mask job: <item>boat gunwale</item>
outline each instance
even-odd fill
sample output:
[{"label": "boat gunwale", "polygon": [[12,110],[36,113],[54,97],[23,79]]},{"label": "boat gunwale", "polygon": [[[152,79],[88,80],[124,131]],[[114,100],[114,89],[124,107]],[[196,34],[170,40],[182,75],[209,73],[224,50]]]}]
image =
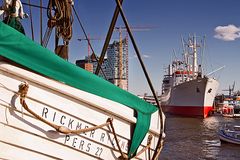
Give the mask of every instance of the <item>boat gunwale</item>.
[{"label": "boat gunwale", "polygon": [[[8,62],[4,62],[0,61],[0,71],[6,72],[11,75],[17,77],[25,79],[32,83],[34,83],[37,87],[37,85],[42,87],[47,88],[51,91],[59,93],[64,96],[65,96],[78,103],[78,100],[79,102],[87,104],[93,108],[95,108],[103,112],[106,112],[112,115],[129,123],[136,123],[136,117],[131,117],[125,118],[123,115],[117,114],[118,112],[111,111],[107,110],[99,105],[92,103],[89,101],[85,100],[82,98],[76,96],[70,91],[68,92],[59,88],[49,85],[49,83],[57,83],[60,85],[66,86],[68,89],[75,90],[75,92],[83,92],[80,94],[86,94],[91,95],[102,98],[105,102],[106,101],[113,103],[122,107],[125,107],[125,109],[131,110],[135,113],[134,109],[128,108],[128,107],[117,102],[112,101],[102,97],[98,96],[92,94],[73,87],[63,83],[44,76],[40,75],[37,73],[27,70],[24,69],[18,66],[12,65],[13,64],[8,64]],[[149,129],[149,133],[153,134],[158,137],[160,135],[159,134],[156,127],[156,129],[152,128],[152,125],[150,125]],[[28,74],[35,74],[37,77],[28,77],[23,74],[24,73],[18,72],[16,70],[18,67]],[[41,83],[39,79],[43,79],[49,82],[48,84]],[[11,67],[13,67],[16,69],[11,69]],[[112,108],[108,108],[106,109],[110,109]]]}]

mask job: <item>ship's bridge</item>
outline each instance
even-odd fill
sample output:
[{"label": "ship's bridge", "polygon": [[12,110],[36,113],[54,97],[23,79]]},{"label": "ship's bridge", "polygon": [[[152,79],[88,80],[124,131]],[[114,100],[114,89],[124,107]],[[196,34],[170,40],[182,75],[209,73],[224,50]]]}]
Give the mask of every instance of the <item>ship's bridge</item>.
[{"label": "ship's bridge", "polygon": [[188,70],[176,70],[174,73],[175,81],[175,85],[181,84],[182,83],[186,81],[188,81],[192,78],[193,72]]}]

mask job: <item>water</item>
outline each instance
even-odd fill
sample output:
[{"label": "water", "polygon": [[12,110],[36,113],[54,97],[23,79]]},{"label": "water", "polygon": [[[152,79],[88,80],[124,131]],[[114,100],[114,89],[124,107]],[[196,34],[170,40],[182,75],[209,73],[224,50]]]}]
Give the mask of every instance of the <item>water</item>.
[{"label": "water", "polygon": [[221,143],[218,137],[217,132],[219,127],[227,123],[240,125],[240,119],[234,118],[228,118],[217,115],[204,119],[196,118],[176,117],[167,115],[166,124],[166,133],[167,135],[165,139],[164,146],[160,156],[159,160],[187,160],[185,159],[192,160],[240,160],[240,145],[238,145],[227,143]]}]

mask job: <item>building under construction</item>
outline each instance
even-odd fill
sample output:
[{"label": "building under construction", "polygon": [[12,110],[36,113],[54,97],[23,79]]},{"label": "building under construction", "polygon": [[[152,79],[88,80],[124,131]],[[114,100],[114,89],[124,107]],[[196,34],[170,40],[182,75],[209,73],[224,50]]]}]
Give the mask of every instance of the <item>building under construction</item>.
[{"label": "building under construction", "polygon": [[111,65],[112,71],[111,69],[112,74],[112,77],[109,81],[123,89],[128,90],[128,44],[127,39],[123,39],[122,42],[119,42],[115,41],[111,44],[109,46],[107,52],[107,57],[110,67]]},{"label": "building under construction", "polygon": [[[100,76],[104,78],[106,77],[107,80],[125,90],[128,90],[128,42],[127,38],[126,38],[121,41],[115,41],[111,44],[109,44],[107,51],[107,56],[104,60],[102,65],[101,68],[104,73],[105,77],[100,71],[99,77]],[[94,73],[96,69],[97,65],[97,62],[94,56],[88,56],[84,58],[86,59],[76,61],[76,65],[77,65],[89,71]]]}]

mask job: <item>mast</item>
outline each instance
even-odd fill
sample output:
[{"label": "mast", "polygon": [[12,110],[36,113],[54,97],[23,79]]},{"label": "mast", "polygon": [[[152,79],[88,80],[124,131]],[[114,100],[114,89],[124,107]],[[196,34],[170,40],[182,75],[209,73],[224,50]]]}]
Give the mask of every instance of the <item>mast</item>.
[{"label": "mast", "polygon": [[183,37],[181,35],[181,40],[183,52],[182,54],[183,58],[183,62],[185,65],[185,69],[188,70],[188,63],[187,56],[184,43]]},{"label": "mast", "polygon": [[195,43],[197,43],[196,39],[196,35],[194,35],[193,38],[193,47],[192,45],[193,49],[193,76],[196,76],[198,71],[198,69],[196,68],[198,68],[197,64],[198,66],[197,61],[197,44]]}]

